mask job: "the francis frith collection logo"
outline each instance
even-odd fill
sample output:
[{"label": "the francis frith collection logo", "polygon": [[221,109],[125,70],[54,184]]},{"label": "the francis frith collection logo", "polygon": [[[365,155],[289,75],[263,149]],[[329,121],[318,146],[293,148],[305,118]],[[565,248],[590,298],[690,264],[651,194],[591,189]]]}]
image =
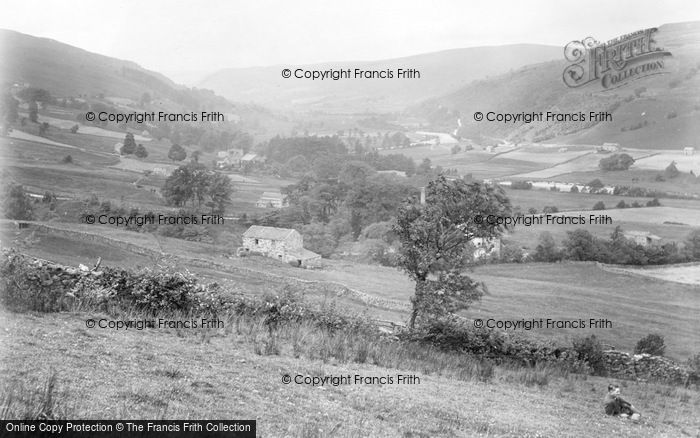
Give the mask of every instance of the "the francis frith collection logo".
[{"label": "the francis frith collection logo", "polygon": [[565,84],[573,89],[590,83],[599,81],[604,90],[617,88],[630,82],[647,76],[666,73],[665,68],[665,57],[671,56],[671,53],[658,46],[654,38],[657,28],[650,28],[627,34],[603,43],[597,41],[591,37],[578,41],[573,41],[566,45],[564,50],[566,59],[572,63],[563,71],[563,79]]}]

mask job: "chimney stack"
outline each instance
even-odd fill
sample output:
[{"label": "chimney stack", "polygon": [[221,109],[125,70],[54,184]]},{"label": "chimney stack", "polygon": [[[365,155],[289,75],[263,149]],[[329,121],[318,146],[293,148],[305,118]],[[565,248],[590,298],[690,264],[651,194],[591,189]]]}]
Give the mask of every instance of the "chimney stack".
[{"label": "chimney stack", "polygon": [[426,200],[426,192],[425,187],[421,187],[420,190],[420,202],[421,204],[425,204]]}]

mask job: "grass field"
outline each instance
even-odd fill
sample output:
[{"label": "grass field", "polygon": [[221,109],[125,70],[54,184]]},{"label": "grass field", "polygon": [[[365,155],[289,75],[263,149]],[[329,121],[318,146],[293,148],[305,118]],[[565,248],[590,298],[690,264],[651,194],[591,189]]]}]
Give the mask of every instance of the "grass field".
[{"label": "grass field", "polygon": [[[579,319],[606,318],[613,322],[612,329],[589,330],[562,329],[530,331],[531,335],[554,340],[568,345],[573,337],[594,334],[603,341],[624,351],[631,351],[638,340],[650,333],[657,332],[665,336],[668,356],[683,360],[700,351],[700,334],[697,330],[697,315],[700,311],[700,295],[696,286],[620,273],[607,272],[590,263],[533,264],[486,265],[474,268],[472,275],[478,280],[486,282],[489,292],[482,301],[474,304],[468,314],[471,318],[518,319],[526,318]],[[157,241],[146,245],[177,257],[178,266],[196,273],[208,281],[218,281],[244,293],[259,294],[279,291],[288,278],[314,282],[333,282],[342,284],[354,290],[398,304],[389,308],[366,304],[351,297],[337,298],[355,311],[366,312],[376,318],[404,322],[408,315],[399,305],[406,305],[413,292],[413,283],[397,269],[325,259],[323,270],[303,270],[262,257],[226,258],[214,255],[226,249],[222,247],[167,238],[158,237]],[[25,241],[24,250],[36,256],[65,263],[93,264],[102,247],[89,249],[89,243],[71,239],[45,244],[41,235],[32,240],[26,238],[32,235],[28,230],[8,231],[1,241]],[[99,231],[93,225],[59,224],[65,228],[86,230],[143,245],[151,236],[108,228]],[[156,262],[145,258],[126,259],[118,252],[105,257],[116,265],[129,267],[140,261],[147,266]],[[186,261],[191,257],[211,261],[212,265],[206,268],[191,265]],[[327,295],[319,295],[312,298],[323,300],[335,298]],[[223,272],[213,264],[231,267]],[[78,251],[92,255],[88,257],[77,257]]]},{"label": "grass field", "polygon": [[[225,321],[226,327],[218,330],[176,329],[127,330],[86,329],[85,319],[111,318],[98,313],[16,314],[0,310],[0,400],[10,403],[9,412],[25,412],[48,407],[55,415],[84,419],[168,419],[197,418],[257,419],[258,436],[265,437],[584,437],[606,436],[629,437],[664,437],[697,436],[700,431],[696,413],[700,405],[699,392],[660,385],[622,382],[623,393],[644,415],[639,423],[603,415],[602,401],[609,380],[575,375],[553,375],[546,371],[513,370],[496,367],[486,381],[479,381],[470,371],[453,364],[413,360],[393,365],[389,352],[371,352],[364,364],[333,351],[318,358],[317,348],[329,341],[302,329],[281,333],[273,352],[265,347],[269,341],[264,327]],[[318,377],[346,375],[372,377],[416,375],[420,384],[358,384],[323,387],[282,382],[282,375]],[[52,382],[51,400],[47,402],[46,382]]]}]

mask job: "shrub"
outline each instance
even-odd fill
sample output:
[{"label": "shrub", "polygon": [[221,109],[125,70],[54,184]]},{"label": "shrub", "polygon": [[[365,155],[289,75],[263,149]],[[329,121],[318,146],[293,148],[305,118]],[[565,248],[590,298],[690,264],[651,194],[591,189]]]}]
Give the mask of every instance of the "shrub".
[{"label": "shrub", "polygon": [[602,202],[604,201],[599,201],[593,206],[593,210],[605,210],[606,208],[604,203]]},{"label": "shrub", "polygon": [[665,349],[665,345],[663,336],[656,334],[650,334],[645,337],[639,340],[636,345],[634,350],[635,354],[642,354],[644,353],[656,356],[663,356]]},{"label": "shrub", "polygon": [[560,261],[562,258],[562,252],[558,248],[553,238],[550,233],[546,231],[540,234],[539,241],[533,256],[534,261],[551,263]]},{"label": "shrub", "polygon": [[573,340],[573,348],[577,354],[579,360],[584,361],[590,366],[594,374],[601,375],[605,375],[607,372],[607,368],[603,354],[602,345],[594,335],[582,338],[577,338]]},{"label": "shrub", "polygon": [[525,181],[513,181],[511,184],[511,189],[513,189],[528,190],[532,188],[532,183]]},{"label": "shrub", "polygon": [[635,161],[630,155],[623,153],[621,154],[615,154],[609,157],[601,159],[599,163],[599,169],[607,171],[614,171],[627,170]]},{"label": "shrub", "polygon": [[592,189],[599,189],[604,187],[604,185],[600,179],[596,178],[588,183],[587,185]]}]

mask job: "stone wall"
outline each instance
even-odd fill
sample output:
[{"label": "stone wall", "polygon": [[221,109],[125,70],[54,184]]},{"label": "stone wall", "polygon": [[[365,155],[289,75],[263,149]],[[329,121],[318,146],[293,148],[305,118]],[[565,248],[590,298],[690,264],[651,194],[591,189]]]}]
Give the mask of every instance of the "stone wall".
[{"label": "stone wall", "polygon": [[661,382],[673,384],[684,384],[697,383],[697,376],[693,375],[688,368],[667,358],[658,356],[652,356],[648,354],[642,354],[636,355],[614,350],[608,350],[604,352],[604,359],[609,370],[610,376],[623,379]]}]

